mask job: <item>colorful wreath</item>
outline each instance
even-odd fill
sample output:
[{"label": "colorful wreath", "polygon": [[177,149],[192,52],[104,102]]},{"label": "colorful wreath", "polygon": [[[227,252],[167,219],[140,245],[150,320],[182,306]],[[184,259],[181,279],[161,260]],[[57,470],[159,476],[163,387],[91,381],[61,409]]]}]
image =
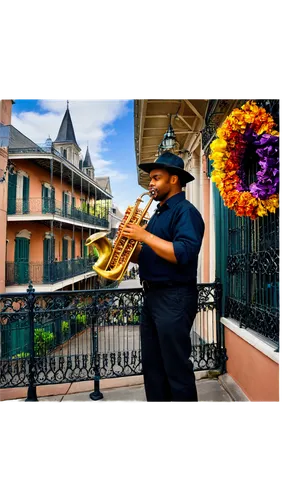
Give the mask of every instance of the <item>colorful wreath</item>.
[{"label": "colorful wreath", "polygon": [[[260,107],[253,101],[249,101],[239,109],[234,109],[216,132],[217,137],[210,146],[212,152],[209,158],[213,161],[214,169],[211,174],[211,178],[218,188],[226,206],[235,211],[238,216],[247,216],[254,220],[259,216],[268,215],[268,212],[275,212],[279,205],[279,132],[274,130],[275,124],[273,118],[264,108]],[[251,147],[258,156],[260,168],[256,175],[257,181],[248,186],[246,180],[246,160]]]}]

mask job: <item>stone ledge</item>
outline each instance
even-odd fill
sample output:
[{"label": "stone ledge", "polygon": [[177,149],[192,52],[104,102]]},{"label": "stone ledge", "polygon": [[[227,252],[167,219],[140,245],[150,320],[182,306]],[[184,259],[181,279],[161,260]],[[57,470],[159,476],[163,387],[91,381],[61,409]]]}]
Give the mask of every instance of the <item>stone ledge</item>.
[{"label": "stone ledge", "polygon": [[[37,396],[42,397],[72,394],[90,391],[91,393],[94,389],[94,384],[93,380],[86,381],[60,384],[50,384],[37,386]],[[143,374],[138,376],[132,376],[104,379],[100,381],[100,390],[104,390],[122,387],[126,387],[143,384]],[[0,389],[0,401],[27,398],[27,387],[20,387],[18,388],[14,388]]]},{"label": "stone ledge", "polygon": [[[61,395],[74,394],[88,391],[93,392],[94,388],[94,383],[93,380],[59,384],[49,384],[41,386],[37,386],[37,396],[40,397],[56,396]],[[136,375],[134,376],[130,376],[104,379],[100,380],[100,390],[104,390],[135,386],[144,384],[143,375]],[[0,402],[2,401],[18,399],[22,399],[27,397],[27,387],[20,387],[18,388],[14,388],[0,389]],[[197,381],[201,379],[208,378],[208,370],[199,371],[194,373]]]},{"label": "stone ledge", "polygon": [[271,359],[276,363],[279,364],[279,353],[275,352],[275,348],[271,346],[256,335],[256,332],[239,327],[239,322],[233,319],[222,317],[220,320],[222,324],[241,338],[258,350]]}]

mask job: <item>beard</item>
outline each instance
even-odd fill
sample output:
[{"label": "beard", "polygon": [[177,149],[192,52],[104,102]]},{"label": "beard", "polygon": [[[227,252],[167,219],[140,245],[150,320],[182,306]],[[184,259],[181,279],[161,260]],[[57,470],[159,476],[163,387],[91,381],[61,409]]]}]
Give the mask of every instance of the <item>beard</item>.
[{"label": "beard", "polygon": [[167,197],[169,193],[166,192],[164,193],[157,192],[155,199],[154,197],[155,201],[160,201],[160,202],[165,200]]}]

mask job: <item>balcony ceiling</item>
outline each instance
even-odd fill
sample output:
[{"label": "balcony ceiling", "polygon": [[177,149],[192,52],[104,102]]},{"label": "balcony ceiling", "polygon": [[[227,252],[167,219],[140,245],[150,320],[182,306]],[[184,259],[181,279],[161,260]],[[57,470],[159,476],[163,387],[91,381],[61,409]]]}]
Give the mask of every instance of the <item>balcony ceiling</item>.
[{"label": "balcony ceiling", "polygon": [[143,188],[148,188],[149,182],[149,175],[138,168],[139,163],[148,163],[156,160],[158,152],[158,148],[169,125],[171,116],[171,121],[178,143],[178,147],[176,152],[187,150],[191,152],[195,150],[199,143],[199,137],[202,132],[202,141],[204,150],[208,146],[215,134],[218,127],[234,107],[239,107],[246,101],[242,100],[187,100],[134,100],[135,147],[137,166],[138,182]]},{"label": "balcony ceiling", "polygon": [[[158,151],[158,147],[161,142],[170,122],[170,117],[172,114],[171,123],[173,128],[179,145],[179,150],[187,149],[191,152],[195,149],[198,143],[197,140],[204,126],[205,117],[208,104],[208,100],[187,100],[136,100],[134,112],[135,114],[135,145],[137,166],[141,163],[146,163],[155,161]],[[149,183],[149,175],[143,172],[137,167],[138,171],[138,181],[141,186],[146,188]]]}]

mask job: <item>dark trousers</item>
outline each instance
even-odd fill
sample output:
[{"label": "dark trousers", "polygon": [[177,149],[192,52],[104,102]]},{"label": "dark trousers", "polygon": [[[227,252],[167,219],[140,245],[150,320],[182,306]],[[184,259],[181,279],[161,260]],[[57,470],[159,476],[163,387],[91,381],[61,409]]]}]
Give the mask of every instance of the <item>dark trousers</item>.
[{"label": "dark trousers", "polygon": [[147,401],[198,401],[194,372],[192,363],[189,359],[191,351],[190,331],[197,312],[198,294],[196,287],[180,286],[173,288],[150,289],[144,295],[144,303],[141,316],[141,334],[142,364],[145,389]]}]

